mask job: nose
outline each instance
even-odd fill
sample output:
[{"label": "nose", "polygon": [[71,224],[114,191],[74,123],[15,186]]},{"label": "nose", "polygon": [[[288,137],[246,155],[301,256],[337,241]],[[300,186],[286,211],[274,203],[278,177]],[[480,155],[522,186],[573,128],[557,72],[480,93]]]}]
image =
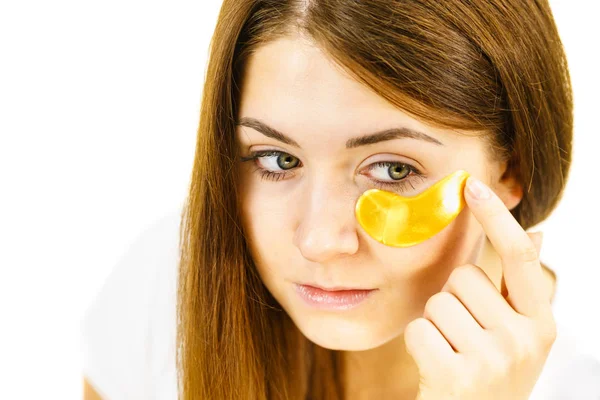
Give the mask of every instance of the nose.
[{"label": "nose", "polygon": [[348,194],[331,185],[327,185],[323,183],[306,191],[308,199],[304,202],[304,206],[298,215],[299,221],[294,237],[294,244],[305,258],[314,262],[323,263],[342,255],[350,255],[356,253],[359,243],[357,231],[358,222],[355,217],[354,210],[356,199],[354,193]]}]

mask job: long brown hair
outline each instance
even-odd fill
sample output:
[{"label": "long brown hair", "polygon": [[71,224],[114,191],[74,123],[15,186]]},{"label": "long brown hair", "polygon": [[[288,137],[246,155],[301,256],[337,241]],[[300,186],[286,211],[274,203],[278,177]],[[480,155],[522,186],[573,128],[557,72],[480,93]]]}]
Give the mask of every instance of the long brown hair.
[{"label": "long brown hair", "polygon": [[182,215],[179,270],[177,355],[180,399],[234,400],[249,399],[344,399],[341,352],[322,348],[305,338],[262,283],[252,259],[241,221],[236,170],[238,150],[234,138],[244,65],[258,47],[283,36],[299,34],[309,38],[352,76],[404,111],[435,126],[471,131],[487,142],[491,159],[508,161],[508,173],[517,175],[525,190],[521,203],[511,211],[525,230],[549,216],[562,194],[570,166],[573,123],[571,86],[566,58],[548,2],[544,0],[504,0],[476,1],[454,0],[224,0],[211,44],[202,100],[195,157],[188,197]]}]

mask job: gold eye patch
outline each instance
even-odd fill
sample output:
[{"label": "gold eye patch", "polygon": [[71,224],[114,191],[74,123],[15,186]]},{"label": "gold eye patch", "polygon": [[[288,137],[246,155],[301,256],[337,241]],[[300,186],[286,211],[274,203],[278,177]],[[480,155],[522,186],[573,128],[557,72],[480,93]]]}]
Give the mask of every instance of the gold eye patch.
[{"label": "gold eye patch", "polygon": [[445,227],[458,215],[465,205],[463,192],[469,173],[463,170],[458,170],[439,181],[423,192],[413,197],[404,197],[392,192],[376,189],[371,189],[364,192],[357,201],[355,209],[356,218],[365,231],[372,237],[383,244],[394,247],[407,247],[415,245],[430,238],[441,231]]}]

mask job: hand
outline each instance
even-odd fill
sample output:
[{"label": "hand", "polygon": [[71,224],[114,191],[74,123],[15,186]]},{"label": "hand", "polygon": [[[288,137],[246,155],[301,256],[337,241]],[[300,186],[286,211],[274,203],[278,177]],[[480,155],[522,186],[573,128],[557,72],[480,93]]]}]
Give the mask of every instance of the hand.
[{"label": "hand", "polygon": [[[491,196],[487,199],[477,199],[466,189],[465,196],[468,207],[483,227],[489,239],[501,258],[503,271],[502,294],[480,267],[470,264],[459,266],[451,274],[441,291],[432,296],[426,304],[423,317],[410,321],[405,330],[406,349],[418,365],[420,380],[417,400],[459,399],[464,400],[527,400],[542,370],[556,337],[556,327],[539,257],[541,238],[535,233],[526,233],[495,193],[485,186]],[[471,176],[466,183],[468,188],[473,180]]]}]

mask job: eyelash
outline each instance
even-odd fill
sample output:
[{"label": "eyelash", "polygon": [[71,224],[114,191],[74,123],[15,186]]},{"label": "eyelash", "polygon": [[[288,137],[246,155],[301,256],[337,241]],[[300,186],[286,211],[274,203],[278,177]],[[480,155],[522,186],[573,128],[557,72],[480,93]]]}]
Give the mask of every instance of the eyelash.
[{"label": "eyelash", "polygon": [[[368,167],[369,171],[377,167],[389,167],[393,165],[402,165],[408,167],[410,173],[400,180],[395,182],[386,182],[374,180],[376,186],[382,189],[387,189],[391,188],[395,190],[402,191],[406,190],[408,185],[415,189],[410,178],[417,179],[423,179],[424,175],[417,169],[410,164],[403,162],[394,162],[385,161],[375,163]],[[262,179],[274,181],[279,181],[289,174],[286,172],[274,172],[258,166],[255,161],[255,167],[254,172],[258,173]],[[265,151],[261,151],[251,152],[248,157],[241,157],[242,162],[250,161],[254,161],[260,158],[271,156],[278,156],[282,154],[289,154],[284,152],[271,150],[267,150]]]}]

